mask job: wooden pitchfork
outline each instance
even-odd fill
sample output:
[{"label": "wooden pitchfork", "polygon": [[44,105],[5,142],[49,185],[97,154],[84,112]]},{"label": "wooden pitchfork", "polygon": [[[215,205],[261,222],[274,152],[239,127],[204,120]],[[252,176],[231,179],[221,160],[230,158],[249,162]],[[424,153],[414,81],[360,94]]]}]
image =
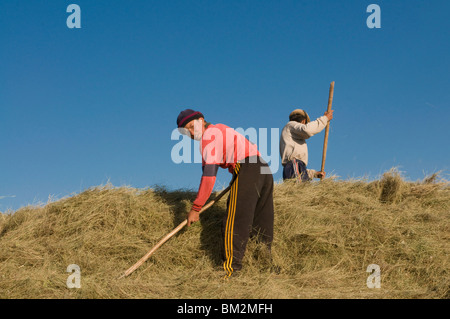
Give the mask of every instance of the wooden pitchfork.
[{"label": "wooden pitchfork", "polygon": [[[187,223],[187,219],[183,220],[179,225],[163,238],[148,252],[137,262],[123,273],[118,279],[125,277],[129,275],[144,263],[152,254],[168,240],[183,228]],[[211,201],[202,208],[199,213],[203,212],[209,208],[215,203],[221,199],[230,189],[232,185],[230,185],[220,193],[215,199]]]},{"label": "wooden pitchfork", "polygon": [[[326,126],[324,141],[322,159],[321,171],[323,172],[325,167],[326,154],[327,150],[328,139],[330,123],[329,120]],[[327,112],[331,112],[332,103],[334,91],[334,86],[335,82],[334,81],[330,83],[329,95]],[[322,174],[321,179],[322,181],[324,177]]]}]

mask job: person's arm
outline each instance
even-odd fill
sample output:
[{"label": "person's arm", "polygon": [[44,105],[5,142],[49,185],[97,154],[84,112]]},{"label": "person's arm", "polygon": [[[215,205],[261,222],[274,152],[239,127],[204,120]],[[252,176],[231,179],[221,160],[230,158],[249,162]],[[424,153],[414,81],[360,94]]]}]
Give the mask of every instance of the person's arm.
[{"label": "person's arm", "polygon": [[216,164],[206,164],[202,167],[203,173],[198,191],[197,196],[193,203],[192,207],[189,213],[187,218],[188,222],[188,227],[193,222],[199,221],[199,213],[202,208],[210,196],[214,187],[215,182],[218,169],[219,166]]},{"label": "person's arm", "polygon": [[325,128],[327,123],[328,123],[328,119],[326,116],[322,116],[317,119],[317,120],[309,122],[310,123],[305,124],[299,123],[297,122],[292,124],[292,130],[291,130],[293,135],[301,139],[307,139],[320,132]]},{"label": "person's arm", "polygon": [[331,112],[326,111],[323,116],[320,117],[316,120],[310,122],[306,124],[298,123],[293,123],[291,127],[293,127],[291,131],[293,135],[301,139],[307,139],[320,132],[324,129],[329,121],[333,118],[333,114],[334,110],[329,111]]},{"label": "person's arm", "polygon": [[202,167],[203,173],[198,191],[197,196],[193,203],[193,209],[199,212],[210,196],[212,192],[215,182],[218,169],[219,166],[215,164],[206,164]]}]

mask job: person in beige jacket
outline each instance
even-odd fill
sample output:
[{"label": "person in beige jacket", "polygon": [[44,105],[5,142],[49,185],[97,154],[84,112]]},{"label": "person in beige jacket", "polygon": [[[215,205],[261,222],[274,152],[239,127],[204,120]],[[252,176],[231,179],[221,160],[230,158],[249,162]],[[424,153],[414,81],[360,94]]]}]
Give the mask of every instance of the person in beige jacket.
[{"label": "person in beige jacket", "polygon": [[283,180],[291,179],[294,178],[302,182],[311,180],[314,178],[319,178],[324,177],[326,173],[322,171],[316,171],[312,169],[307,169],[308,161],[308,150],[306,140],[314,135],[319,133],[325,128],[327,124],[333,117],[333,110],[324,113],[324,115],[311,122],[308,114],[303,109],[296,109],[289,114],[289,121],[282,130],[280,140],[280,152],[283,168]]}]

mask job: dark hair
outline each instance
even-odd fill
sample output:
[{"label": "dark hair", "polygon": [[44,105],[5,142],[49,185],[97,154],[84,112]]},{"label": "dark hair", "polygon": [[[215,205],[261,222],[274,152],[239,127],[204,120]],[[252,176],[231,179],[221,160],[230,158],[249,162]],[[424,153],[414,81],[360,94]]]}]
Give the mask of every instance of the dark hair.
[{"label": "dark hair", "polygon": [[304,120],[306,120],[308,119],[304,116],[300,114],[295,114],[289,117],[290,122],[291,121],[295,121],[300,123]]}]

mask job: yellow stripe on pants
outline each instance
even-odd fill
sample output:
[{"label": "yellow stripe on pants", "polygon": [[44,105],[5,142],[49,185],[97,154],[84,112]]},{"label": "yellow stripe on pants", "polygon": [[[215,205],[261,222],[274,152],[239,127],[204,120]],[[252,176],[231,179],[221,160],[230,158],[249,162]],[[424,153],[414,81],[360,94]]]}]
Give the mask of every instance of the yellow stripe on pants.
[{"label": "yellow stripe on pants", "polygon": [[234,221],[236,208],[238,185],[239,172],[240,168],[240,163],[237,163],[235,168],[236,178],[232,186],[230,193],[230,199],[228,207],[228,215],[226,223],[225,234],[224,238],[225,246],[226,261],[224,263],[224,268],[226,272],[226,278],[230,277],[233,272],[232,264],[233,256],[233,239]]}]

